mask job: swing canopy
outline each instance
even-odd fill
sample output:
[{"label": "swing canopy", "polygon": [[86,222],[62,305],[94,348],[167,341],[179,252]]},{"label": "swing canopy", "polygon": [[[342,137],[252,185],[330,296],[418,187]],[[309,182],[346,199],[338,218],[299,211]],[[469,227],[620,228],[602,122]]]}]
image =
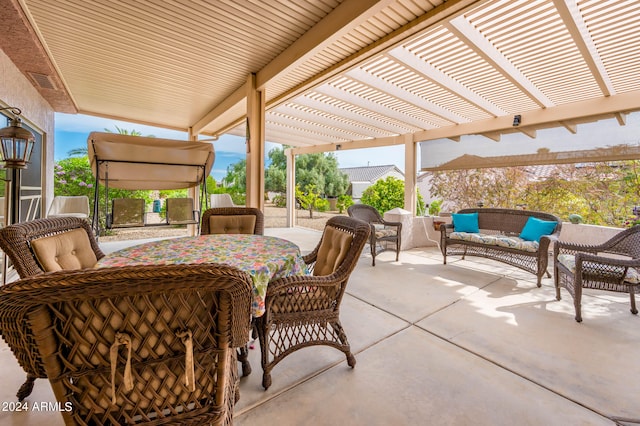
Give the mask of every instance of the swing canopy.
[{"label": "swing canopy", "polygon": [[92,132],[87,139],[88,154],[92,171],[98,182],[111,188],[134,190],[164,190],[196,187],[206,179],[210,172],[215,158],[213,144],[209,142],[187,141],[127,135],[103,132]]}]

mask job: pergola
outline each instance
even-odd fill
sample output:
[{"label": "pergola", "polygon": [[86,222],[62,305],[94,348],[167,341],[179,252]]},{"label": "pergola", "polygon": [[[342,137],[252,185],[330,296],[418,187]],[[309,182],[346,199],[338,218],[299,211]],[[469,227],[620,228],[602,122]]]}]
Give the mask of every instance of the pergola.
[{"label": "pergola", "polygon": [[[624,126],[626,114],[640,109],[640,0],[293,0],[179,1],[129,0],[115,3],[103,0],[0,0],[0,23],[4,29],[0,46],[57,112],[88,114],[187,131],[193,140],[217,137],[225,133],[247,137],[247,205],[264,206],[264,141],[288,144],[288,204],[293,207],[294,156],[298,154],[404,144],[406,185],[405,208],[414,211],[417,143],[449,137],[452,144],[465,135],[482,135],[499,142],[503,133],[521,132],[534,139],[538,129],[561,126],[575,134],[580,123],[614,117]],[[289,222],[293,223],[293,208],[289,208]]]}]

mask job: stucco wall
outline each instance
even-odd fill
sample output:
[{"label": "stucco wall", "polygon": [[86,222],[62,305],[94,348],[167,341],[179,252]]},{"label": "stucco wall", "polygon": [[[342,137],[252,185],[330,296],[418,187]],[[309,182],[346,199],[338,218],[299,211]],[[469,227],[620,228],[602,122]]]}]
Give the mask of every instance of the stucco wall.
[{"label": "stucco wall", "polygon": [[21,108],[23,122],[43,133],[43,151],[44,155],[43,164],[45,168],[43,172],[43,213],[53,198],[53,177],[52,173],[54,161],[54,112],[51,107],[31,84],[27,78],[20,72],[2,50],[0,50],[0,106],[9,106]]}]

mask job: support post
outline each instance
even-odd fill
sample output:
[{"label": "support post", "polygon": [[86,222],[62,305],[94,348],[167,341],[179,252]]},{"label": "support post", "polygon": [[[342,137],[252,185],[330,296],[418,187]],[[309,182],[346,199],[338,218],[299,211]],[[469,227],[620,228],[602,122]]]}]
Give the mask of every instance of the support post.
[{"label": "support post", "polygon": [[[200,217],[196,218],[199,222],[201,219],[202,214],[201,207],[199,186],[188,188],[188,196],[194,200],[194,209],[199,211]],[[193,224],[187,224],[188,236],[197,236],[199,229],[199,225]],[[188,127],[188,139],[191,141],[197,141],[198,135],[193,133],[192,127]],[[204,180],[203,185],[206,185],[206,176],[203,177]]]},{"label": "support post", "polygon": [[295,194],[295,156],[292,149],[290,148],[285,149],[286,163],[286,212],[287,210],[286,223],[287,227],[295,227],[295,209],[296,205]]},{"label": "support post", "polygon": [[404,205],[404,209],[411,212],[412,216],[416,216],[416,203],[417,197],[416,193],[417,179],[416,162],[417,144],[413,142],[413,138],[411,134],[403,135],[405,148],[405,184]]},{"label": "support post", "polygon": [[246,205],[249,207],[254,207],[264,210],[264,167],[265,145],[265,107],[264,92],[256,89],[256,74],[250,74],[247,83],[247,116],[246,133],[247,144],[246,189]]}]

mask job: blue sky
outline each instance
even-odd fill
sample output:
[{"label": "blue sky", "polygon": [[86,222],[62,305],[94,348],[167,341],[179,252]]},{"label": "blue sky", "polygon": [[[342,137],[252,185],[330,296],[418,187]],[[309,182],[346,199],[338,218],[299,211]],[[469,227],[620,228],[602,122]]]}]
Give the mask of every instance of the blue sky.
[{"label": "blue sky", "polygon": [[[55,142],[54,157],[56,161],[66,158],[69,150],[87,147],[87,139],[90,133],[94,131],[102,132],[106,129],[116,133],[116,126],[123,129],[140,131],[143,135],[153,135],[160,138],[187,140],[187,132],[182,132],[86,115],[55,113]],[[352,167],[394,164],[404,171],[404,146],[391,146],[377,148],[350,150],[335,152],[340,167]],[[225,176],[228,166],[246,157],[245,141],[243,137],[224,135],[214,142],[216,156],[211,174],[217,181]],[[280,145],[267,142],[266,152]]]}]

